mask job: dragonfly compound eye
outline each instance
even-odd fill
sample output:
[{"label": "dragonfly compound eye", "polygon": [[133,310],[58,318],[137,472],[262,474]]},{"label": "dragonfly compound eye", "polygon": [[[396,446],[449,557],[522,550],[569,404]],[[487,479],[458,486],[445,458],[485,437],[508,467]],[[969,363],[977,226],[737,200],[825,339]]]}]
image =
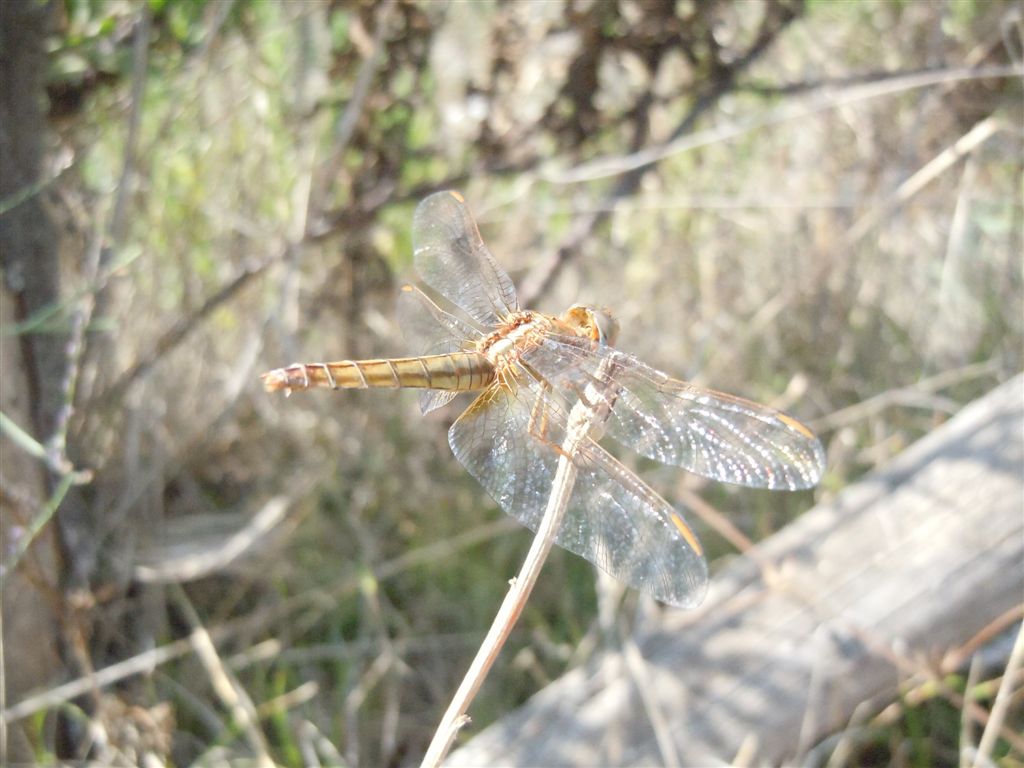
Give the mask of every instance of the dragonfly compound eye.
[{"label": "dragonfly compound eye", "polygon": [[618,322],[608,310],[601,308],[593,308],[577,304],[565,312],[562,319],[576,330],[579,335],[586,337],[603,345],[612,345],[616,339],[619,327]]},{"label": "dragonfly compound eye", "polygon": [[619,329],[619,323],[609,310],[602,308],[590,310],[591,315],[594,326],[597,330],[598,340],[601,344],[612,346],[616,341]]}]

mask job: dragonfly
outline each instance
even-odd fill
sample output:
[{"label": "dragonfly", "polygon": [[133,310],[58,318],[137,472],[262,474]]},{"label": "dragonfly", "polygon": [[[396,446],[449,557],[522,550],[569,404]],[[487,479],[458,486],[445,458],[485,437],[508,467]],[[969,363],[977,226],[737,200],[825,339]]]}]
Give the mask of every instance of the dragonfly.
[{"label": "dragonfly", "polygon": [[419,287],[403,285],[399,298],[399,323],[416,352],[413,357],[295,364],[262,374],[265,390],[290,392],[315,388],[416,388],[424,414],[446,405],[460,392],[480,392],[448,430],[452,453],[506,513],[534,531],[540,526],[575,408],[582,402],[591,414],[588,433],[574,443],[570,457],[577,474],[554,542],[613,576],[669,605],[692,608],[702,600],[709,582],[706,561],[698,536],[678,511],[597,442],[605,435],[641,455],[713,480],[757,488],[796,490],[816,486],[826,465],[821,444],[811,430],[797,420],[767,406],[672,378],[613,346],[619,325],[609,310],[576,304],[559,316],[520,308],[513,282],[488,249],[462,195],[449,190],[426,197],[415,210],[413,225],[414,265],[425,284],[451,306],[443,307]]}]

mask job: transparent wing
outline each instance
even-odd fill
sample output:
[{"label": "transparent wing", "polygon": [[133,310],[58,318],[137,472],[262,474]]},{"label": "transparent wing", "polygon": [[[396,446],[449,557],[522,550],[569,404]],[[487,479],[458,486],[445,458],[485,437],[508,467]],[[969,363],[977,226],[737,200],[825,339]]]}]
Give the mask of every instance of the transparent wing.
[{"label": "transparent wing", "polygon": [[606,433],[628,448],[654,460],[680,467],[711,479],[752,487],[794,490],[814,486],[824,471],[824,454],[818,439],[800,422],[761,404],[675,380],[626,353],[580,338],[550,335],[542,345],[524,355],[524,361],[557,389],[583,391],[587,384],[597,381],[597,371],[608,369],[615,386],[606,397],[612,413],[606,424]]},{"label": "transparent wing", "polygon": [[424,281],[476,321],[486,326],[494,326],[509,314],[518,310],[518,303],[513,283],[508,275],[497,263],[485,244],[464,200],[456,191],[434,193],[420,203],[414,214],[413,233],[415,266]]},{"label": "transparent wing", "polygon": [[[578,473],[556,542],[614,576],[664,602],[683,608],[699,604],[707,586],[707,570],[697,537],[669,504],[589,438],[582,445],[576,457]],[[554,447],[565,439],[566,412],[556,399],[546,397],[536,383],[520,381],[516,394],[496,385],[482,393],[450,429],[449,441],[455,455],[506,512],[534,531],[538,528],[550,494],[559,456]],[[539,434],[539,425],[544,425],[544,435]]]},{"label": "transparent wing", "polygon": [[421,355],[452,353],[466,350],[471,342],[482,337],[485,332],[469,324],[439,307],[435,302],[416,286],[404,285],[400,290],[398,302],[398,312],[399,324],[406,339],[416,353]]},{"label": "transparent wing", "polygon": [[[398,311],[399,324],[414,353],[420,355],[448,354],[467,350],[471,341],[480,337],[482,332],[442,309],[416,286],[405,285],[399,290]],[[421,411],[424,415],[445,405],[456,396],[457,392],[423,389],[419,394]]]}]

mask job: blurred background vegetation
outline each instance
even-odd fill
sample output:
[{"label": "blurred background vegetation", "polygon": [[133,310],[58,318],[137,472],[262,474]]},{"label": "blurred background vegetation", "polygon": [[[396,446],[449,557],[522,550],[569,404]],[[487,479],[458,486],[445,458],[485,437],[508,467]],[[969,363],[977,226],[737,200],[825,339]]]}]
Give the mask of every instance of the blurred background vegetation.
[{"label": "blurred background vegetation", "polygon": [[[622,324],[620,346],[670,374],[779,406],[815,427],[828,451],[828,477],[814,493],[772,494],[704,484],[680,471],[634,463],[671,502],[694,490],[756,540],[848,485],[1022,367],[1022,114],[1020,5],[1010,2],[675,2],[628,0],[545,2],[222,2],[67,0],[4,6],[6,131],[36,145],[27,171],[4,173],[3,450],[4,560],[16,553],[40,626],[58,627],[49,672],[29,687],[63,682],[155,649],[168,652],[142,671],[18,721],[18,743],[41,761],[90,743],[98,760],[133,765],[149,754],[178,764],[264,753],[282,764],[398,765],[418,760],[529,542],[452,458],[445,436],[459,403],[422,419],[414,394],[381,391],[266,396],[257,375],[289,362],[408,354],[393,312],[398,287],[412,276],[410,230],[413,206],[433,190],[460,188],[527,305],[555,313],[577,301],[613,307]],[[600,645],[594,569],[558,551],[473,711],[475,729],[506,712]],[[854,764],[956,765],[961,712],[938,695],[894,701],[854,752]],[[693,519],[714,562],[736,551],[699,519]],[[217,649],[205,656],[178,642],[201,627]],[[11,244],[26,225],[36,249],[30,259]],[[30,69],[17,79],[18,53],[34,44]],[[39,86],[19,112],[14,84]]]}]

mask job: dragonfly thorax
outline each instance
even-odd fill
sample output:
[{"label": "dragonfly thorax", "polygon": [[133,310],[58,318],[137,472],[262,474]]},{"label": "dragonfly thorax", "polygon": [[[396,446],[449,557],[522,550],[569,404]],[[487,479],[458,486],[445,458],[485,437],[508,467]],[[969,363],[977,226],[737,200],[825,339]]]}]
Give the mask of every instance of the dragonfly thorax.
[{"label": "dragonfly thorax", "polygon": [[531,311],[520,311],[511,315],[494,331],[478,342],[478,351],[485,356],[498,369],[507,368],[516,363],[523,354],[539,346],[546,334],[550,332],[552,319],[540,313]]}]

